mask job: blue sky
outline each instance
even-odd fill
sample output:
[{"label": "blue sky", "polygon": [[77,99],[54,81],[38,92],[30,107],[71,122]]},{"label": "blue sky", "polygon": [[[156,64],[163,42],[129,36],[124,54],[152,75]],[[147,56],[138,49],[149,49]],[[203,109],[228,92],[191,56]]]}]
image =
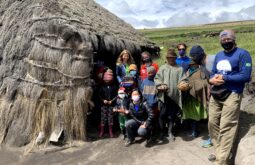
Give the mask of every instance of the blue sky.
[{"label": "blue sky", "polygon": [[171,27],[192,25],[219,22],[231,21],[246,20],[250,20],[255,19],[255,0],[142,0],[94,0],[99,4],[113,13],[124,20],[129,23],[136,28],[154,28]]}]

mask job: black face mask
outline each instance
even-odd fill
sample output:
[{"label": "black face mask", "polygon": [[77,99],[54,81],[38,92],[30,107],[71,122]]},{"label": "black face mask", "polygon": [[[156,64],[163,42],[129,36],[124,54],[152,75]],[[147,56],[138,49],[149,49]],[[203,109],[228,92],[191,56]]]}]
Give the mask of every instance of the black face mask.
[{"label": "black face mask", "polygon": [[225,49],[223,50],[230,51],[234,46],[234,42],[224,42],[226,43],[221,43],[221,46]]},{"label": "black face mask", "polygon": [[151,59],[149,58],[145,58],[144,57],[143,62],[147,63],[151,61]]},{"label": "black face mask", "polygon": [[155,75],[150,75],[152,76],[148,76],[149,81],[150,80],[153,80],[155,77]]}]

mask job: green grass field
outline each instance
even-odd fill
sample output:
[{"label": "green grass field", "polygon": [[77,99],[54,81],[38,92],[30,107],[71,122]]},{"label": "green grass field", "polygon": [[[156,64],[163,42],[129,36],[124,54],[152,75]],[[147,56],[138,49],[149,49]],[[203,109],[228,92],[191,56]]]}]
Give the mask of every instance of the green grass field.
[{"label": "green grass field", "polygon": [[155,60],[161,65],[165,62],[165,58],[166,52],[168,48],[175,48],[178,43],[183,42],[188,45],[188,51],[194,45],[201,45],[205,50],[206,54],[215,54],[220,51],[223,50],[219,43],[218,33],[224,29],[232,29],[236,31],[237,43],[238,47],[243,48],[249,51],[253,59],[253,65],[255,61],[255,21],[240,21],[238,22],[230,22],[226,23],[210,24],[195,26],[183,27],[173,28],[151,29],[144,29],[139,31],[144,34],[144,35],[159,46],[162,47],[161,52],[161,57]]}]

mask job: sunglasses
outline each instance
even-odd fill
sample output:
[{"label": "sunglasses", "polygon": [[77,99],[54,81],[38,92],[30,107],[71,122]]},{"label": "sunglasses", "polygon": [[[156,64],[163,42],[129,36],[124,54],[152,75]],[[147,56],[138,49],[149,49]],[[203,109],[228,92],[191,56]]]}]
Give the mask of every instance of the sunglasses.
[{"label": "sunglasses", "polygon": [[187,50],[184,48],[180,49],[177,50]]}]

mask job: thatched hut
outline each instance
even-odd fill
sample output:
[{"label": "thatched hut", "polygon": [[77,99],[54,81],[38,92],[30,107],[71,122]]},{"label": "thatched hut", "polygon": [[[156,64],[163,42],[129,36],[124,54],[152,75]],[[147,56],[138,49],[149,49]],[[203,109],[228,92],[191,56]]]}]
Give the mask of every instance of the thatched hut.
[{"label": "thatched hut", "polygon": [[39,133],[43,131],[47,143],[52,132],[63,132],[67,141],[77,139],[82,140],[86,140],[86,115],[88,108],[88,104],[92,95],[91,80],[93,61],[96,58],[102,59],[109,65],[114,63],[119,53],[124,49],[130,50],[138,62],[139,57],[138,54],[144,49],[153,49],[153,44],[148,41],[129,25],[97,4],[92,0],[8,0],[1,1],[0,8],[0,121],[0,142],[6,144],[18,146],[22,146],[34,142]]}]

